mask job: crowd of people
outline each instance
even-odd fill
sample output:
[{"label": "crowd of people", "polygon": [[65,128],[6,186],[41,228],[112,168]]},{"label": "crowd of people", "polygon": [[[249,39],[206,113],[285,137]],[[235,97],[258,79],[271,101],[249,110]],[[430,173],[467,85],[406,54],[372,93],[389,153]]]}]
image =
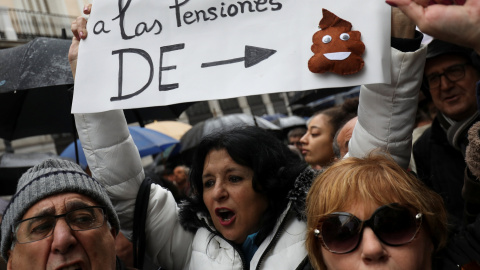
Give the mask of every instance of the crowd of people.
[{"label": "crowd of people", "polygon": [[[480,90],[480,1],[469,0],[463,5],[430,5],[427,0],[386,0],[392,8],[391,51],[391,83],[361,86],[359,98],[349,100],[343,104],[314,114],[304,127],[291,131],[284,142],[259,127],[241,127],[205,136],[197,147],[190,167],[179,165],[158,179],[144,168],[122,111],[116,110],[92,114],[75,114],[75,120],[91,175],[72,162],[60,160],[48,160],[28,170],[19,180],[17,190],[6,207],[1,225],[1,253],[9,269],[128,269],[139,266],[130,256],[146,256],[153,269],[374,269],[480,269],[480,153],[480,133],[478,97]],[[437,112],[431,123],[413,144],[412,131],[420,126],[416,112],[420,94],[435,107]],[[88,36],[85,17],[79,17],[72,25],[73,39],[68,57],[75,77],[79,43]],[[437,38],[428,45],[422,45],[423,32]],[[137,239],[138,227],[145,242],[139,248]],[[147,202],[138,219],[140,201]],[[90,4],[84,11],[87,15],[91,9]],[[410,166],[413,154],[415,167]]]}]

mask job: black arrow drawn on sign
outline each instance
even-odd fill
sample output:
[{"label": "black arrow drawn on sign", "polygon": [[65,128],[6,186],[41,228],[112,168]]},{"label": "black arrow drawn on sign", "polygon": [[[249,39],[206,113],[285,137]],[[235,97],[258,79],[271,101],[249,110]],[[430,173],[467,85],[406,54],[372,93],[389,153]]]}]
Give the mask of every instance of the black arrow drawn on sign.
[{"label": "black arrow drawn on sign", "polygon": [[276,53],[276,50],[267,49],[251,46],[245,45],[245,57],[236,58],[228,60],[219,61],[206,63],[202,63],[201,67],[203,68],[228,64],[245,61],[245,69],[255,65],[260,62],[268,58],[272,55]]}]

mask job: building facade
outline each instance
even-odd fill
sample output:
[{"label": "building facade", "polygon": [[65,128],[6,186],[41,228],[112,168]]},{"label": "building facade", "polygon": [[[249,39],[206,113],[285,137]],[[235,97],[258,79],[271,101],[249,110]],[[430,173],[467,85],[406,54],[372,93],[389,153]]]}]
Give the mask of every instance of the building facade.
[{"label": "building facade", "polygon": [[86,0],[0,0],[0,49],[11,47],[23,44],[37,37],[71,38],[70,25],[73,20],[80,15],[84,4]]}]

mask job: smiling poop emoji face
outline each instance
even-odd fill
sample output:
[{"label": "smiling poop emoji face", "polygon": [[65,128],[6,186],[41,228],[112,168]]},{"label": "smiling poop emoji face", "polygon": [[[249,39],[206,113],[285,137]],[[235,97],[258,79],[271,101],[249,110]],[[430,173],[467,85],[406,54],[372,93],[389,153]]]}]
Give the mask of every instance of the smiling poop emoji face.
[{"label": "smiling poop emoji face", "polygon": [[352,27],[351,23],[340,18],[326,9],[322,9],[323,15],[319,25],[321,29],[314,34],[312,39],[314,44],[310,47],[314,55],[310,59],[308,63],[309,70],[314,73],[324,73],[328,71],[343,75],[353,74],[358,72],[363,68],[364,64],[362,56],[365,50],[365,46],[361,40],[361,33],[358,31],[351,31]]}]

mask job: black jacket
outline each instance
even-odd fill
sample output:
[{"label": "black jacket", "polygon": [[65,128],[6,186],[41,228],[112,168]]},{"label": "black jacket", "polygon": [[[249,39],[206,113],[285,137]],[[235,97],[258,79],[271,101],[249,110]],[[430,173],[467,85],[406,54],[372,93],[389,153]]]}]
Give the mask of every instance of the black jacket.
[{"label": "black jacket", "polygon": [[435,118],[430,128],[426,130],[413,146],[413,154],[416,165],[418,178],[433,190],[441,195],[445,203],[446,209],[449,215],[449,221],[456,224],[460,225],[463,218],[463,212],[465,203],[461,195],[464,181],[464,175],[466,164],[463,156],[461,152],[449,144],[446,133],[441,126],[437,118]]}]

